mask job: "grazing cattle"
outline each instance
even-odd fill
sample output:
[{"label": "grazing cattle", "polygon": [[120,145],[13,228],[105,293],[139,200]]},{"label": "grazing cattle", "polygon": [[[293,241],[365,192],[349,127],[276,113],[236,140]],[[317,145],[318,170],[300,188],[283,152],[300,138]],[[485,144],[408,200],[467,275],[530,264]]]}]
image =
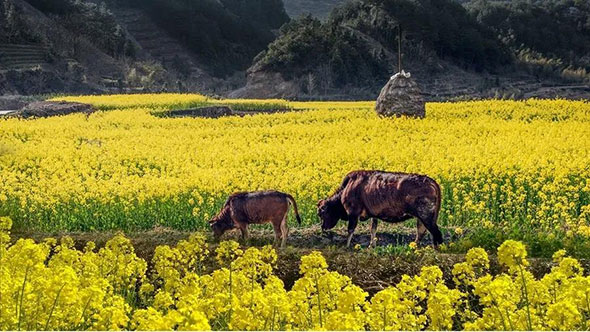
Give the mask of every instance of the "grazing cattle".
[{"label": "grazing cattle", "polygon": [[353,235],[359,219],[363,221],[372,217],[370,246],[374,246],[375,242],[378,219],[393,223],[405,221],[413,217],[417,218],[417,228],[416,243],[418,244],[427,230],[432,234],[435,248],[443,242],[442,235],[437,225],[437,220],[441,203],[441,192],[438,183],[427,176],[403,173],[394,173],[379,171],[355,171],[346,175],[339,189],[330,197],[318,202],[318,214],[322,221],[322,230],[325,231],[333,228],[340,219],[348,220],[348,235],[347,246],[350,246]]},{"label": "grazing cattle", "polygon": [[248,236],[248,224],[255,224],[272,223],[275,234],[275,245],[281,239],[281,247],[285,246],[288,233],[287,218],[290,203],[293,207],[297,222],[301,225],[301,219],[298,213],[297,205],[293,197],[288,194],[276,191],[258,191],[256,192],[244,192],[232,194],[227,200],[219,213],[209,222],[215,237],[217,239],[228,230],[235,228],[239,228],[242,234],[244,241]]}]

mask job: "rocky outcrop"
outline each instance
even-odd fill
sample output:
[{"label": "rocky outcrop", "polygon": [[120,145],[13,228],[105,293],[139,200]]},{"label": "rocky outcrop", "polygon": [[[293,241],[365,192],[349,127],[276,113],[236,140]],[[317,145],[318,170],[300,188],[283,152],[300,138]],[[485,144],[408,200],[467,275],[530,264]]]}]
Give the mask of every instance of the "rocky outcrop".
[{"label": "rocky outcrop", "polygon": [[268,71],[258,70],[256,66],[248,71],[247,82],[245,86],[237,90],[233,91],[229,94],[229,98],[279,98],[292,99],[301,95],[302,93],[300,86],[296,81],[288,81],[284,79],[280,73]]},{"label": "rocky outcrop", "polygon": [[402,116],[417,117],[421,118],[425,116],[425,101],[422,92],[415,81],[411,78],[409,73],[405,73],[402,69],[402,72],[394,75],[382,89],[376,103],[376,110],[379,115],[386,116]]}]

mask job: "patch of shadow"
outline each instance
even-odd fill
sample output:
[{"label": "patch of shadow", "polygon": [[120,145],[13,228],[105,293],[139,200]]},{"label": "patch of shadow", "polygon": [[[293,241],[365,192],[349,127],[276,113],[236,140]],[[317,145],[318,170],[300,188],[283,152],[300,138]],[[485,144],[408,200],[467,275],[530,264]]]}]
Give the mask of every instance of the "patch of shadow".
[{"label": "patch of shadow", "polygon": [[24,106],[19,110],[12,112],[8,112],[4,115],[9,117],[30,118],[43,118],[47,117],[60,116],[77,113],[85,114],[87,117],[95,111],[92,105],[80,103],[60,101],[35,101],[37,102],[32,102]]},{"label": "patch of shadow", "polygon": [[235,110],[228,106],[209,106],[205,107],[201,107],[189,109],[174,110],[158,111],[152,112],[152,115],[163,118],[217,118],[229,116],[243,116],[257,114],[266,114],[279,113],[291,111],[291,109],[283,108],[275,108],[250,110],[246,109]]}]

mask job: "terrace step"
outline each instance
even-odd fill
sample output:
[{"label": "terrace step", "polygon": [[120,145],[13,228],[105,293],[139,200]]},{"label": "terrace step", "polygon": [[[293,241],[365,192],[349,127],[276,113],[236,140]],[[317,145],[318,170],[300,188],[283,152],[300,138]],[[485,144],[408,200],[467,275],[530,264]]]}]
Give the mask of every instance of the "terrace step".
[{"label": "terrace step", "polygon": [[31,44],[0,44],[0,70],[17,69],[24,69],[47,65],[48,63],[49,50],[46,46]]},{"label": "terrace step", "polygon": [[175,62],[179,61],[186,64],[190,75],[193,76],[202,76],[204,73],[192,53],[178,41],[170,36],[167,32],[163,30],[144,13],[140,10],[128,8],[114,8],[113,12],[119,22],[127,31],[137,43],[138,46],[152,58],[161,62],[164,66],[169,68],[174,66]]}]

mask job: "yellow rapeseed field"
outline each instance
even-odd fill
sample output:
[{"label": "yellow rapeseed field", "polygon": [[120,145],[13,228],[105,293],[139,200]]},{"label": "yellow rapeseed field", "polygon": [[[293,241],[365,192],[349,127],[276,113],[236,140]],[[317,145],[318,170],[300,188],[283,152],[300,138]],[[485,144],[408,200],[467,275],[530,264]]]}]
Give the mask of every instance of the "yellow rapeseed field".
[{"label": "yellow rapeseed field", "polygon": [[[507,240],[498,249],[498,262],[502,267],[501,273],[491,274],[488,254],[481,248],[470,249],[463,262],[455,264],[451,271],[452,285],[445,281],[442,270],[436,266],[425,266],[416,276],[403,275],[400,281],[379,291],[371,297],[347,276],[331,270],[320,252],[314,251],[302,257],[299,267],[300,276],[289,291],[275,273],[277,254],[271,247],[240,249],[238,243],[232,241],[222,242],[215,251],[216,269],[209,273],[203,272],[203,261],[211,256],[203,235],[194,234],[174,247],[158,246],[148,270],[146,261],[137,256],[129,240],[118,234],[97,251],[90,241],[83,250],[75,250],[72,239],[65,237],[58,243],[52,238],[38,244],[29,239],[20,239],[9,245],[10,218],[2,217],[0,224],[0,330],[7,330],[249,330],[562,330],[588,330],[590,318],[590,278],[576,259],[567,257],[564,249],[554,253],[550,272],[538,279],[528,270],[527,250],[521,242]],[[434,253],[422,253],[427,248],[412,253],[416,258]]]},{"label": "yellow rapeseed field", "polygon": [[[479,227],[510,232],[542,232],[556,236],[590,236],[590,103],[582,101],[548,100],[507,101],[494,100],[448,103],[428,103],[426,119],[380,118],[373,112],[373,102],[302,102],[210,99],[200,95],[159,94],[67,97],[57,99],[94,103],[102,110],[89,116],[79,115],[30,120],[9,119],[0,121],[0,215],[10,215],[17,228],[51,230],[136,229],[161,225],[184,229],[204,227],[207,221],[222,205],[228,194],[240,190],[275,189],[290,193],[298,200],[305,224],[316,223],[315,202],[333,192],[347,172],[358,169],[377,169],[427,174],[437,180],[443,188],[442,212],[439,221],[442,226]],[[242,109],[293,108],[294,112],[213,119],[199,118],[164,118],[153,116],[151,112],[205,104],[242,105]]]}]

